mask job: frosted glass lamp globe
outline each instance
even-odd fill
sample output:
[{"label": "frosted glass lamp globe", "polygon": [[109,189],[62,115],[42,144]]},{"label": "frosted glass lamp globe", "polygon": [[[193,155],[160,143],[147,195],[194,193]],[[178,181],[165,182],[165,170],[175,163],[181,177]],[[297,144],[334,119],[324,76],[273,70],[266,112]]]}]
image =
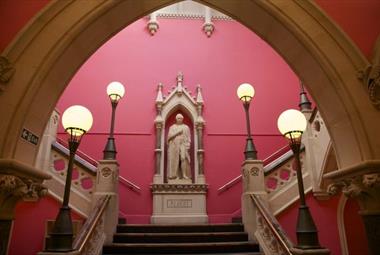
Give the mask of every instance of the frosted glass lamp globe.
[{"label": "frosted glass lamp globe", "polygon": [[107,94],[110,98],[112,102],[117,102],[124,96],[125,90],[123,84],[117,81],[112,81],[107,87]]},{"label": "frosted glass lamp globe", "polygon": [[296,139],[296,138],[300,137],[306,128],[307,124],[307,121],[304,115],[299,111],[294,109],[290,109],[285,111],[279,116],[277,123],[278,128],[281,134],[288,138]]},{"label": "frosted glass lamp globe", "polygon": [[255,92],[253,86],[247,83],[244,83],[240,85],[237,90],[237,94],[240,100],[241,100],[244,102],[250,102],[254,96]]},{"label": "frosted glass lamp globe", "polygon": [[65,110],[62,116],[62,124],[64,128],[69,134],[73,136],[77,136],[77,137],[82,135],[90,129],[93,123],[93,118],[91,113],[87,108],[80,105],[75,105],[70,107]]}]

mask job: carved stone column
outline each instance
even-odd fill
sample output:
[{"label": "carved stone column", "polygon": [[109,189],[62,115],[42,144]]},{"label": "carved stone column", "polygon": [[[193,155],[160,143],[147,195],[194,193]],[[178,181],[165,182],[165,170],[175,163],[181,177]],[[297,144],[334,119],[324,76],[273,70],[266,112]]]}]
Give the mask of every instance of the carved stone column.
[{"label": "carved stone column", "polygon": [[153,183],[163,183],[163,170],[161,166],[163,157],[162,156],[163,148],[162,139],[163,135],[164,120],[162,116],[162,110],[164,99],[162,89],[163,91],[163,84],[159,82],[158,86],[158,90],[156,100],[156,108],[157,114],[155,119],[156,135],[155,157],[155,170]]},{"label": "carved stone column", "polygon": [[105,211],[104,218],[105,219],[104,226],[104,230],[106,237],[105,244],[110,244],[113,240],[113,236],[116,231],[116,227],[118,223],[119,206],[118,187],[119,165],[116,160],[100,160],[98,165],[94,196],[93,202],[93,206],[95,206],[98,199],[106,195],[111,195],[111,198]]},{"label": "carved stone column", "polygon": [[45,174],[32,167],[11,159],[0,159],[0,255],[5,255],[7,252],[11,234],[11,231],[14,219],[14,210],[17,203],[22,200],[34,201],[45,195],[47,193],[47,189],[42,184],[42,180],[50,178],[50,175]]},{"label": "carved stone column", "polygon": [[35,167],[44,171],[48,172],[50,167],[51,167],[51,158],[52,144],[56,141],[56,137],[59,123],[60,115],[57,110],[54,110],[46,126],[41,142],[37,156]]},{"label": "carved stone column", "polygon": [[332,180],[334,183],[329,186],[328,190],[331,194],[335,194],[340,191],[349,198],[353,198],[358,201],[360,208],[359,213],[362,217],[366,232],[369,248],[372,254],[380,254],[380,245],[379,247],[380,239],[380,160],[372,160],[370,161],[365,161],[359,165],[329,173],[324,175],[324,178]]},{"label": "carved stone column", "polygon": [[256,210],[253,203],[251,198],[251,194],[255,194],[260,196],[267,203],[267,194],[265,190],[264,175],[263,162],[259,160],[244,160],[242,167],[242,175],[243,191],[241,199],[242,201],[242,218],[245,230],[248,234],[250,239],[253,240],[255,239],[255,233],[257,230],[256,214]]},{"label": "carved stone column", "polygon": [[197,144],[198,148],[197,148],[198,170],[198,183],[205,183],[204,168],[204,157],[203,136],[203,132],[205,124],[202,114],[204,101],[203,102],[202,90],[200,85],[197,85],[197,89],[196,90],[197,94],[196,98],[197,110],[197,119],[195,125],[196,125],[197,139]]}]

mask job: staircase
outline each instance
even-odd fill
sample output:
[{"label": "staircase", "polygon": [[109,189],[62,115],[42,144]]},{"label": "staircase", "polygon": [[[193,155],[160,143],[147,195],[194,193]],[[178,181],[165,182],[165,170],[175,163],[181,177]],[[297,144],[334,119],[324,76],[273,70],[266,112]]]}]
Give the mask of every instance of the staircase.
[{"label": "staircase", "polygon": [[229,224],[213,224],[191,225],[139,225],[119,224],[117,228],[117,232],[114,236],[112,244],[104,246],[102,255],[123,254],[133,255],[136,254],[205,254],[251,255],[260,254],[258,244],[248,241],[248,236],[244,231],[244,226],[240,223],[233,223]]}]

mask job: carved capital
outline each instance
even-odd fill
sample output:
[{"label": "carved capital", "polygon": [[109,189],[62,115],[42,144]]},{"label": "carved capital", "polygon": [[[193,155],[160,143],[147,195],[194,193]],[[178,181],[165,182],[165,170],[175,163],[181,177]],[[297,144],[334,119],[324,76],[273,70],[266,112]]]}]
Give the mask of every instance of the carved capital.
[{"label": "carved capital", "polygon": [[328,186],[328,192],[333,195],[338,193],[340,191],[346,196],[352,198],[357,199],[363,213],[369,213],[373,212],[380,213],[380,173],[369,173],[360,175],[348,177],[335,182]]},{"label": "carved capital", "polygon": [[12,77],[14,75],[15,69],[10,62],[6,57],[0,56],[0,91],[4,91],[5,87],[5,84],[9,82],[9,81]]},{"label": "carved capital", "polygon": [[30,199],[37,199],[47,194],[47,190],[45,186],[30,179],[22,178],[12,175],[8,175],[0,174],[0,194],[7,197],[12,196],[19,198]]}]

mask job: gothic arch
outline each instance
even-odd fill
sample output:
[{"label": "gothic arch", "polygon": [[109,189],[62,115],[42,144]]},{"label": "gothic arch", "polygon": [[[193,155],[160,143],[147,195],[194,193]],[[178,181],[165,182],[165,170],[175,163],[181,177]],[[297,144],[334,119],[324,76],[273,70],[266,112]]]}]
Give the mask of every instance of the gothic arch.
[{"label": "gothic arch", "polygon": [[[219,10],[238,20],[270,44],[286,61],[304,82],[315,100],[324,119],[334,144],[339,167],[344,167],[370,159],[380,158],[380,137],[377,132],[380,128],[380,114],[369,102],[365,87],[357,78],[357,72],[364,69],[369,63],[353,44],[319,8],[309,1],[277,1],[273,0],[263,1],[241,0],[237,1],[221,0],[197,0],[201,3]],[[118,1],[99,0],[95,1],[55,1],[50,4],[36,17],[28,25],[7,48],[2,54],[14,64],[16,72],[0,96],[0,115],[2,119],[0,134],[0,157],[16,159],[30,164],[34,163],[38,149],[35,145],[25,142],[20,136],[22,129],[26,128],[41,137],[45,126],[55,105],[71,78],[78,69],[101,45],[124,27],[141,17],[155,10],[174,3],[179,0],[128,0]]]}]

